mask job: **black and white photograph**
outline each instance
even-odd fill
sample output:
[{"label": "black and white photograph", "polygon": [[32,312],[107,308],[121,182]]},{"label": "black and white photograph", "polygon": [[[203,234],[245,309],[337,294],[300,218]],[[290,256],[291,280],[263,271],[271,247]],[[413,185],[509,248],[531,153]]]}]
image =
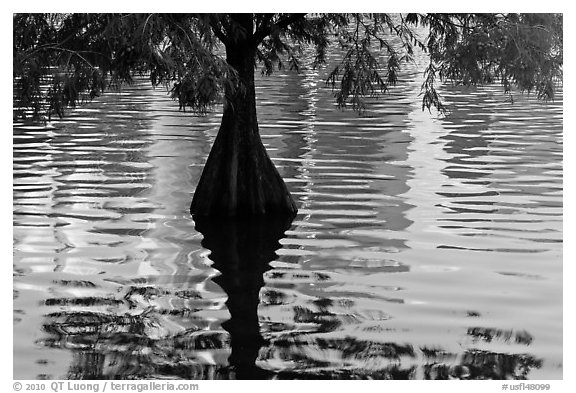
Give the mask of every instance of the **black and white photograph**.
[{"label": "black and white photograph", "polygon": [[425,391],[460,391],[479,381],[493,381],[485,391],[532,390],[556,392],[572,371],[563,362],[569,351],[565,344],[564,282],[564,60],[563,12],[462,12],[369,12],[370,4],[347,4],[347,12],[249,13],[266,7],[229,7],[236,12],[196,13],[194,4],[181,3],[178,12],[66,12],[12,12],[12,147],[4,151],[12,160],[12,271],[13,355],[11,391],[217,391],[210,380],[256,380],[263,391],[286,387],[282,381],[344,380],[365,381],[361,388],[382,392],[388,381],[462,381],[418,386]]}]

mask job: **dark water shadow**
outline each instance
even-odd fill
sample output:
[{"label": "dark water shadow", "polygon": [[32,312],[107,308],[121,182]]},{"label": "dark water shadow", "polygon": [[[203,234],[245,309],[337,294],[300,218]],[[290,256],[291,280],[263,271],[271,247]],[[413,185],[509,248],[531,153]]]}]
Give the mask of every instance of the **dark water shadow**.
[{"label": "dark water shadow", "polygon": [[260,349],[265,343],[260,332],[258,315],[259,293],[264,284],[263,274],[271,268],[269,263],[278,258],[276,251],[282,247],[279,241],[284,237],[286,230],[290,228],[294,217],[270,217],[254,219],[217,220],[195,217],[196,229],[203,235],[202,246],[211,251],[209,257],[214,263],[213,267],[222,273],[213,279],[225,292],[228,297],[226,304],[232,317],[221,325],[230,334],[231,354],[228,361],[237,379],[266,379],[272,376],[270,372],[260,368],[255,364]]}]

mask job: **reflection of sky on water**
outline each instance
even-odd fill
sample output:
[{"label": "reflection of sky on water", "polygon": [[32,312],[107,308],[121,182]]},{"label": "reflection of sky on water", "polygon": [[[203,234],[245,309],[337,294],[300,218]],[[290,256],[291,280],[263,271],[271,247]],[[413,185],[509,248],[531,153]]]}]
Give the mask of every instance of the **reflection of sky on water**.
[{"label": "reflection of sky on water", "polygon": [[[259,117],[263,140],[302,209],[282,239],[261,246],[276,253],[263,262],[258,298],[250,301],[264,339],[254,363],[280,378],[308,377],[441,378],[515,377],[558,378],[562,372],[561,255],[562,174],[561,106],[524,101],[509,107],[494,89],[472,91],[446,90],[446,97],[458,109],[440,121],[419,109],[417,75],[409,76],[362,117],[350,111],[335,111],[331,94],[316,71],[258,77]],[[14,164],[15,378],[84,378],[141,377],[230,378],[231,332],[241,319],[230,319],[230,276],[212,253],[228,249],[223,245],[207,246],[188,213],[190,199],[219,124],[219,113],[200,118],[178,112],[162,90],[137,89],[118,96],[104,96],[49,131],[15,131]]]}]

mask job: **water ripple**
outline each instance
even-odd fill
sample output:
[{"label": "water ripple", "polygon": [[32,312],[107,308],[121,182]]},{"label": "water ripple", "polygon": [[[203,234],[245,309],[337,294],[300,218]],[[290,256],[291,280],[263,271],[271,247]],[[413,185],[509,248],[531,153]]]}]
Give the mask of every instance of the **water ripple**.
[{"label": "water ripple", "polygon": [[[245,229],[220,235],[234,240],[218,246],[218,237],[198,230],[187,209],[220,122],[219,110],[200,118],[177,111],[164,90],[152,90],[140,82],[120,92],[105,95],[49,127],[15,126],[13,151],[14,303],[14,372],[17,379],[52,378],[148,378],[225,379],[241,377],[229,364],[250,363],[257,378],[383,378],[448,379],[562,378],[562,296],[563,190],[562,91],[555,102],[544,103],[523,95],[509,103],[497,85],[470,89],[446,86],[442,92],[452,112],[440,119],[421,111],[419,100],[420,73],[409,73],[390,94],[371,104],[363,117],[334,108],[331,90],[323,85],[323,69],[258,77],[260,131],[266,147],[301,208],[289,228],[267,230]],[[252,237],[248,247],[235,249],[241,235]],[[261,261],[254,271],[233,265]]]}]

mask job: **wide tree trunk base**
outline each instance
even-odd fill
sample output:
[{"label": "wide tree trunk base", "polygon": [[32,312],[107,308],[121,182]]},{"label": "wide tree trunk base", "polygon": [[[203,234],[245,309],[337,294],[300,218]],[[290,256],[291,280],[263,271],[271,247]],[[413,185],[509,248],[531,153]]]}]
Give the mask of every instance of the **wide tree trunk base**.
[{"label": "wide tree trunk base", "polygon": [[193,198],[190,211],[193,216],[224,217],[265,216],[295,216],[297,207],[280,175],[268,155],[259,135],[256,107],[254,72],[254,61],[256,54],[256,44],[253,40],[253,20],[250,14],[236,14],[231,17],[234,23],[244,32],[236,36],[226,45],[227,63],[238,72],[238,85],[235,89],[229,86],[226,90],[222,122]]},{"label": "wide tree trunk base", "polygon": [[190,212],[194,216],[230,217],[262,216],[266,215],[283,216],[295,216],[298,209],[283,180],[268,155],[257,134],[252,134],[248,137],[237,138],[238,132],[221,128],[207,161],[192,201]]}]

